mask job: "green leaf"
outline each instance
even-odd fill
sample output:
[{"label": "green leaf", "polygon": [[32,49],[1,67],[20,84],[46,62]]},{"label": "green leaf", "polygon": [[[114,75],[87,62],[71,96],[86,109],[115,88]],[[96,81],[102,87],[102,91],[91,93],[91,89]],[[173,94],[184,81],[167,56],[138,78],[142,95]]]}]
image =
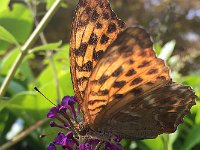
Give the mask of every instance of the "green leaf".
[{"label": "green leaf", "polygon": [[1,140],[3,137],[2,136],[4,135],[2,135],[5,128],[6,128],[7,124],[6,124],[8,120],[9,116],[8,110],[4,110],[0,111],[0,121],[1,119],[0,124],[0,134],[1,132],[0,136]]},{"label": "green leaf", "polygon": [[152,139],[143,140],[144,144],[151,150],[164,150],[164,145],[162,140],[160,136],[156,137],[158,138]]},{"label": "green leaf", "polygon": [[173,150],[173,145],[178,136],[178,131],[177,131],[173,133],[168,135],[169,136],[168,143],[168,150]]},{"label": "green leaf", "polygon": [[0,39],[5,41],[11,44],[16,44],[14,45],[19,46],[19,44],[14,36],[8,31],[4,28],[5,27],[0,26]]},{"label": "green leaf", "polygon": [[50,50],[54,50],[58,48],[60,45],[61,47],[62,41],[58,41],[60,42],[50,43],[40,46],[38,46],[29,51],[29,53],[35,52],[38,51]]},{"label": "green leaf", "polygon": [[[33,24],[33,17],[31,11],[28,7],[17,3],[13,5],[13,9],[11,11],[8,7],[0,12],[0,25],[10,32],[17,40],[20,43],[24,43],[30,34],[32,30]],[[5,49],[8,45],[7,43],[1,40],[0,41],[0,50]]]},{"label": "green leaf", "polygon": [[46,9],[49,10],[51,6],[52,6],[55,1],[56,0],[47,0],[46,5]]},{"label": "green leaf", "polygon": [[6,75],[10,69],[16,58],[19,54],[21,52],[17,49],[13,50],[6,55],[3,59],[0,65],[0,73]]},{"label": "green leaf", "polygon": [[189,133],[188,136],[185,137],[185,141],[180,149],[183,150],[190,150],[196,145],[200,143],[200,135],[199,137],[200,133],[200,126],[198,125],[196,125],[196,127],[195,125]]},{"label": "green leaf", "polygon": [[0,10],[0,15],[2,12],[3,11],[8,8],[9,0],[3,0],[1,1]]},{"label": "green leaf", "polygon": [[0,98],[0,111],[1,111],[7,106],[8,102],[9,101],[2,99],[4,98]]},{"label": "green leaf", "polygon": [[[16,81],[12,80],[11,81],[9,84],[9,87],[8,85],[7,91],[10,95],[14,95],[20,92],[25,91],[25,87],[21,84]],[[0,85],[1,85],[4,79],[4,77],[0,76]]]}]

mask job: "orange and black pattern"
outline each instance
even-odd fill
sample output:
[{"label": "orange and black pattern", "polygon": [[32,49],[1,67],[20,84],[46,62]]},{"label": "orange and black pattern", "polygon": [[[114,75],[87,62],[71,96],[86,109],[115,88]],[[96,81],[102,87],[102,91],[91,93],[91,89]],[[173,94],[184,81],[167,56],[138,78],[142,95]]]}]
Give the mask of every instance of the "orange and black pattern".
[{"label": "orange and black pattern", "polygon": [[71,45],[70,51],[71,57],[71,72],[76,96],[83,112],[85,122],[93,131],[99,131],[108,132],[121,137],[136,139],[151,138],[163,133],[170,133],[175,131],[177,127],[182,121],[183,117],[188,113],[190,108],[195,104],[195,94],[190,87],[173,82],[169,75],[169,69],[162,60],[157,57],[153,49],[153,44],[149,35],[142,27],[129,27],[125,29],[125,25],[115,14],[111,9],[107,0],[79,0],[72,26]]},{"label": "orange and black pattern", "polygon": [[111,10],[109,3],[105,0],[98,1],[96,0],[80,0],[76,10],[76,13],[73,21],[70,45],[71,69],[73,81],[76,93],[79,98],[79,103],[82,103],[81,100],[84,96],[84,95],[89,78],[94,68],[98,62],[103,56],[105,51],[110,44],[115,40],[117,36],[123,29],[125,25],[124,22],[117,18],[116,14]]}]

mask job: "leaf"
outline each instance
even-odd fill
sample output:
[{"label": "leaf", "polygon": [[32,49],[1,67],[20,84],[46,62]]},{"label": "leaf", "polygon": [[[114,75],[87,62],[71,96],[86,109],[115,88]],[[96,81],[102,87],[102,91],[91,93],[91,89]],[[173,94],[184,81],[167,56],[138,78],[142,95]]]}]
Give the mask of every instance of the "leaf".
[{"label": "leaf", "polygon": [[1,2],[0,9],[0,13],[3,13],[1,12],[8,8],[9,0],[4,0],[2,1]]},{"label": "leaf", "polygon": [[[24,43],[27,39],[31,32],[33,27],[33,17],[31,11],[28,7],[18,3],[15,3],[12,10],[11,11],[8,7],[1,10],[0,15],[0,25],[10,32],[17,40],[20,43]],[[8,45],[7,42],[0,40],[0,50],[1,50],[5,49]]]},{"label": "leaf", "polygon": [[17,49],[10,51],[3,59],[0,65],[0,73],[6,75],[10,69],[16,58],[19,54],[21,52]]},{"label": "leaf", "polygon": [[51,6],[52,6],[55,1],[56,0],[47,0],[46,5],[46,9],[49,10]]},{"label": "leaf", "polygon": [[[25,91],[25,87],[21,84],[16,81],[12,80],[11,81],[7,89],[7,93],[11,94],[9,95],[14,95],[23,91]],[[4,79],[4,77],[0,76],[0,85],[1,85]]]},{"label": "leaf", "polygon": [[200,143],[200,135],[199,137],[200,133],[200,127],[199,125],[195,125],[192,129],[193,130],[190,130],[189,134],[185,137],[185,141],[180,149],[183,150],[190,150],[196,145]]},{"label": "leaf", "polygon": [[152,139],[143,140],[143,143],[151,150],[159,150],[164,149],[163,141],[162,140],[160,136],[156,137],[158,138]]},{"label": "leaf", "polygon": [[[9,100],[8,105],[7,103],[6,108],[10,110],[11,112],[15,113],[16,116],[25,119],[25,121],[29,124],[31,124],[35,122],[35,121],[46,117],[46,113],[47,113],[49,108],[52,107],[52,104],[45,100],[42,99],[44,99],[41,95],[36,92],[28,91],[24,91],[26,92],[21,92],[17,94]],[[55,103],[55,100],[52,100],[53,103]]]},{"label": "leaf", "polygon": [[178,137],[178,131],[177,131],[173,133],[168,135],[169,136],[168,145],[168,150],[173,150],[173,145],[175,141]]},{"label": "leaf", "polygon": [[158,57],[164,60],[170,59],[169,58],[174,50],[174,49],[176,42],[177,41],[173,40],[168,42],[162,47],[162,48],[160,53]]},{"label": "leaf", "polygon": [[0,39],[5,41],[11,44],[15,44],[16,46],[20,46],[15,37],[8,31],[4,28],[5,27],[0,26]]},{"label": "leaf", "polygon": [[3,100],[3,98],[0,98],[0,111],[1,111],[5,108],[8,103],[8,101],[7,100]]},{"label": "leaf", "polygon": [[1,119],[0,124],[0,134],[1,132],[0,137],[2,139],[5,137],[1,137],[6,135],[2,135],[5,133],[3,132],[7,125],[6,123],[7,123],[9,116],[8,110],[3,110],[1,111],[0,112],[1,116],[0,114],[0,121]]},{"label": "leaf", "polygon": [[50,43],[40,46],[38,46],[30,50],[29,53],[35,52],[38,51],[50,50],[54,50],[58,48],[60,45],[61,47],[62,41],[58,41],[60,42]]}]

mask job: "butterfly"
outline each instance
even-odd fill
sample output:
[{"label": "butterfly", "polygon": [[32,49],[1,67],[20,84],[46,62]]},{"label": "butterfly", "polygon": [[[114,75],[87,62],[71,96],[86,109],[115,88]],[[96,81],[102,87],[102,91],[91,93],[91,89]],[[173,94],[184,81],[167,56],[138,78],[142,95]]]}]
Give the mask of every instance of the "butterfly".
[{"label": "butterfly", "polygon": [[71,73],[76,97],[83,113],[84,121],[84,127],[88,127],[89,131],[83,134],[91,134],[91,131],[96,134],[100,134],[105,133],[105,136],[110,135],[117,135],[122,138],[138,139],[153,138],[163,133],[170,133],[174,132],[179,124],[183,122],[183,117],[188,113],[190,109],[195,103],[196,96],[191,87],[173,82],[169,74],[169,69],[165,64],[165,62],[157,57],[153,49],[153,43],[148,33],[142,27],[126,27],[125,23],[117,17],[111,8],[107,0],[79,0],[79,1],[72,24],[71,38],[70,43],[70,49]]}]

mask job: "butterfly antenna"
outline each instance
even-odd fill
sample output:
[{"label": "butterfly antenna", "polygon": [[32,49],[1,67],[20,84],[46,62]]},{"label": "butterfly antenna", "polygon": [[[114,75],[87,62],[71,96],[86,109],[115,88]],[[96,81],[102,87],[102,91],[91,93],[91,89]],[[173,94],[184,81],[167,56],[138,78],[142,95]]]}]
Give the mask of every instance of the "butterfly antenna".
[{"label": "butterfly antenna", "polygon": [[34,90],[41,94],[45,99],[49,101],[52,105],[56,106],[53,102],[46,97],[37,87],[34,87]]},{"label": "butterfly antenna", "polygon": [[49,136],[54,135],[58,132],[56,131],[54,132],[52,132],[48,134],[41,134],[40,133],[39,138],[41,138],[41,139]]}]

